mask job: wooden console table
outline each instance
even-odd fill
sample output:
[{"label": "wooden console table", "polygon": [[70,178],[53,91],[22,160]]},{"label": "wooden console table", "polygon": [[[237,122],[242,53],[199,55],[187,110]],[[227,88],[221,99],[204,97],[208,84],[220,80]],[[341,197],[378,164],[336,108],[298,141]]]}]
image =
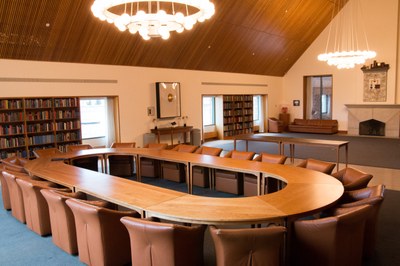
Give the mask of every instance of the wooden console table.
[{"label": "wooden console table", "polygon": [[[153,133],[157,135],[157,139],[159,144],[160,142],[160,136],[163,135],[170,135],[171,137],[171,145],[174,145],[174,140],[173,142],[174,134],[182,134],[184,139],[183,143],[186,143],[187,135],[187,133],[190,133],[192,132],[193,127],[191,126],[179,126],[177,127],[159,128],[155,129],[151,129],[151,133]],[[192,137],[191,134],[189,135],[191,141]]]}]

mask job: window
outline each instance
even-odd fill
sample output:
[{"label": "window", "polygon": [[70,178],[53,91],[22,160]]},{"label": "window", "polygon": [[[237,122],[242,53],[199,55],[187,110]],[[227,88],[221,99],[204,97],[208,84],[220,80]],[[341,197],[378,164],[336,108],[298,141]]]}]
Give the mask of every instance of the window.
[{"label": "window", "polygon": [[215,96],[203,96],[203,126],[208,126],[215,125]]},{"label": "window", "polygon": [[313,76],[305,77],[305,91],[307,96],[305,100],[305,108],[306,106],[305,114],[307,119],[332,119],[332,94],[333,90],[332,85],[332,78],[331,74],[326,76]]},{"label": "window", "polygon": [[99,138],[103,137],[107,135],[107,105],[106,98],[87,98],[80,100],[81,115],[82,139]]},{"label": "window", "polygon": [[257,122],[260,121],[260,116],[261,110],[260,112],[261,104],[261,96],[259,95],[254,95],[253,98],[253,121]]}]

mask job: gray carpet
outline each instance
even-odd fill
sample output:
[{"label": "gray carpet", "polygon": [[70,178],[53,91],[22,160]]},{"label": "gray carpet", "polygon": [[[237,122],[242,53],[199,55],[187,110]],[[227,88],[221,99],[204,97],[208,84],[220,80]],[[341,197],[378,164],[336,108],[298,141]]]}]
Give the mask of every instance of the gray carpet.
[{"label": "gray carpet", "polygon": [[[289,133],[267,133],[267,135],[315,139],[337,140],[344,141],[349,141],[349,164],[369,166],[385,168],[400,169],[400,138],[369,137],[363,136],[351,136],[340,134],[335,134],[331,135],[321,134]],[[325,147],[300,145],[295,146],[295,158],[303,159],[312,158],[335,162],[336,160],[336,152]],[[258,142],[250,141],[248,150],[256,152],[278,153],[278,145],[274,143]],[[207,142],[203,145],[223,148],[226,152],[233,149],[233,140],[219,140]],[[245,150],[245,141],[237,141],[237,150]],[[345,153],[343,147],[340,152],[340,160],[344,163]],[[285,154],[289,155],[289,148],[285,146]]]}]

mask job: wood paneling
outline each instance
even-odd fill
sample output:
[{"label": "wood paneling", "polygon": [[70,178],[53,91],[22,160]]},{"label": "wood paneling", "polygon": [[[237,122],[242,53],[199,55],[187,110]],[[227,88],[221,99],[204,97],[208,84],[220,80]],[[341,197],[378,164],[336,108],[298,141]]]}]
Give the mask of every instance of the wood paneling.
[{"label": "wood paneling", "polygon": [[216,8],[216,13],[210,20],[196,24],[192,30],[181,33],[172,33],[169,40],[155,39],[144,41],[138,34],[132,35],[127,31],[122,33],[114,26],[96,19],[90,11],[93,0],[9,0],[0,2],[0,58],[48,61],[119,65],[173,68],[283,76],[327,25],[331,19],[333,5],[332,0],[295,0],[287,1],[277,0],[212,0]]}]

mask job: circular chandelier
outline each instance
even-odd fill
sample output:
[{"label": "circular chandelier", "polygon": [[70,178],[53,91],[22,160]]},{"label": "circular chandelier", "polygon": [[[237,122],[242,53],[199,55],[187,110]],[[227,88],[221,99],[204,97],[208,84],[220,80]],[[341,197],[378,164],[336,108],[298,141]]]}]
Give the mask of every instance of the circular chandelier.
[{"label": "circular chandelier", "polygon": [[[339,69],[347,69],[354,68],[356,64],[364,64],[369,59],[376,57],[376,52],[369,50],[367,37],[362,20],[361,4],[359,0],[351,0],[346,3],[347,0],[335,0],[333,3],[332,13],[325,53],[318,55],[318,61],[326,61],[328,65],[335,66]],[[338,16],[335,18],[335,13]],[[329,49],[333,52],[328,52]]]},{"label": "circular chandelier", "polygon": [[376,52],[372,51],[344,51],[342,52],[326,53],[318,55],[318,60],[322,61],[326,61],[328,65],[332,66],[332,65],[337,67],[339,69],[347,69],[354,68],[356,64],[363,64],[365,63],[367,59],[371,59],[375,57],[376,57]]},{"label": "circular chandelier", "polygon": [[130,33],[134,34],[139,33],[143,39],[148,40],[153,37],[160,37],[167,40],[170,36],[170,32],[175,31],[179,33],[192,29],[197,22],[202,22],[212,17],[215,12],[214,4],[207,0],[162,0],[158,1],[138,0],[95,0],[91,8],[95,17],[113,24],[121,31],[129,30]]}]

